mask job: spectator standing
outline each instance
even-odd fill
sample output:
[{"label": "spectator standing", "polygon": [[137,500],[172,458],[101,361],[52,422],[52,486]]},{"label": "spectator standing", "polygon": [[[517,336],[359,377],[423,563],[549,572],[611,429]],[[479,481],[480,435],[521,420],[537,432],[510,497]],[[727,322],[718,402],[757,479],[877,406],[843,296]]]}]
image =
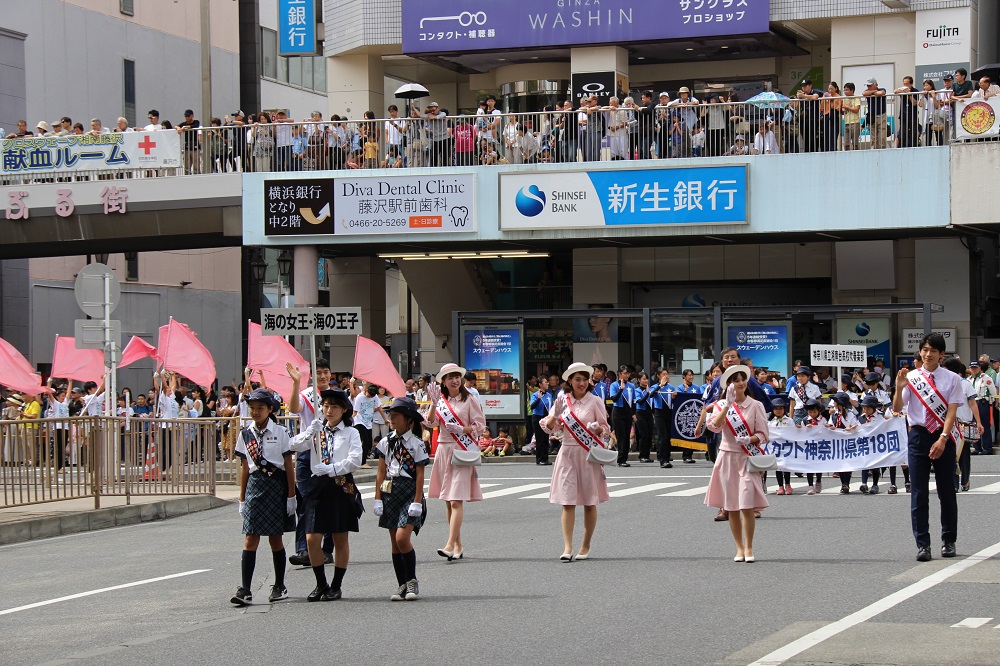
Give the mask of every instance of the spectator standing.
[{"label": "spectator standing", "polygon": [[237,110],[231,119],[227,115],[224,119],[226,128],[223,135],[228,139],[230,153],[228,153],[227,160],[232,171],[249,171],[246,161],[249,154],[247,143],[248,131],[246,127],[246,116],[242,110]]},{"label": "spectator standing", "polygon": [[291,170],[292,158],[292,151],[294,140],[292,129],[293,120],[289,118],[284,110],[278,110],[273,119],[274,126],[273,130],[274,144],[274,171],[286,171]]},{"label": "spectator standing", "polygon": [[17,120],[17,130],[14,132],[6,135],[4,138],[16,138],[28,136],[33,136],[33,133],[29,132],[27,128],[27,120]]},{"label": "spectator standing", "polygon": [[942,102],[936,90],[932,80],[928,79],[923,82],[923,90],[918,99],[919,111],[919,122],[922,128],[923,140],[923,145],[928,146],[933,145],[936,138],[937,145],[943,145],[943,124],[941,114],[941,108]]},{"label": "spectator standing", "polygon": [[899,127],[896,133],[896,145],[901,148],[910,147],[916,147],[919,130],[918,125],[918,105],[919,101],[916,89],[913,86],[913,78],[909,76],[904,76],[902,85],[894,90],[894,94],[898,95],[899,117]]},{"label": "spectator standing", "polygon": [[158,110],[152,109],[148,112],[147,117],[150,123],[140,129],[143,131],[157,131],[162,129]]},{"label": "spectator standing", "polygon": [[973,83],[967,79],[968,73],[965,68],[958,68],[955,72],[953,99],[970,99],[973,92]]},{"label": "spectator standing", "polygon": [[394,104],[387,107],[389,118],[384,124],[384,129],[386,140],[386,153],[388,156],[391,147],[395,147],[397,155],[402,156],[407,128],[407,121],[399,117],[399,111],[397,106]]},{"label": "spectator standing", "polygon": [[453,133],[455,146],[455,164],[459,166],[471,166],[475,164],[476,132],[475,128],[466,117],[459,117],[453,129]]},{"label": "spectator standing", "polygon": [[426,121],[426,132],[430,145],[430,166],[450,166],[451,161],[450,157],[449,142],[450,136],[447,123],[447,114],[440,109],[440,105],[436,102],[432,101],[425,110],[424,117]]},{"label": "spectator standing", "polygon": [[827,152],[833,152],[837,150],[841,131],[841,120],[843,109],[842,97],[840,88],[836,82],[831,82],[828,87],[827,92],[820,101],[822,149]]},{"label": "spectator standing", "polygon": [[201,122],[195,119],[193,110],[187,109],[184,113],[184,120],[177,127],[177,131],[181,138],[184,157],[184,170],[186,174],[196,174],[201,173],[201,160],[199,146],[202,132],[194,131],[201,127]]},{"label": "spectator standing", "polygon": [[411,109],[411,115],[406,126],[406,165],[411,168],[421,167],[425,165],[424,150],[426,143],[424,136],[424,122],[417,107],[413,106]]},{"label": "spectator standing", "polygon": [[257,172],[276,170],[272,165],[274,160],[275,150],[275,126],[271,124],[271,117],[265,112],[261,112],[251,130],[250,138],[252,143],[253,165],[253,170]]},{"label": "spectator standing", "polygon": [[875,149],[884,149],[887,145],[887,121],[886,90],[878,86],[877,78],[872,77],[867,80],[866,88],[861,94],[866,98],[868,104],[866,118],[870,133],[871,147]]},{"label": "spectator standing", "polygon": [[810,79],[806,79],[801,82],[801,88],[796,93],[796,98],[799,102],[799,113],[800,119],[799,130],[802,138],[803,152],[817,152],[820,147],[820,119],[821,111],[818,101],[822,95],[813,87],[813,83]]},{"label": "spectator standing", "polygon": [[628,135],[629,113],[627,109],[620,106],[619,97],[610,97],[609,106],[604,109],[607,122],[607,131],[611,160],[624,160],[629,159],[629,139]]},{"label": "spectator standing", "polygon": [[990,77],[982,77],[979,82],[979,86],[972,94],[971,99],[989,100],[991,98],[1000,95],[1000,86],[991,83]]},{"label": "spectator standing", "polygon": [[859,149],[861,130],[861,99],[855,96],[856,88],[854,83],[845,83],[844,88],[845,96],[842,100],[843,118],[843,147],[844,151]]},{"label": "spectator standing", "polygon": [[765,119],[760,122],[758,131],[754,138],[754,142],[752,150],[753,154],[780,154],[780,149],[774,133],[771,128],[772,123]]},{"label": "spectator standing", "polygon": [[698,115],[694,109],[700,102],[692,96],[689,87],[681,87],[678,92],[678,99],[671,101],[668,106],[672,108],[672,122],[670,134],[671,146],[671,157],[692,157],[692,145],[691,141],[698,119]]}]

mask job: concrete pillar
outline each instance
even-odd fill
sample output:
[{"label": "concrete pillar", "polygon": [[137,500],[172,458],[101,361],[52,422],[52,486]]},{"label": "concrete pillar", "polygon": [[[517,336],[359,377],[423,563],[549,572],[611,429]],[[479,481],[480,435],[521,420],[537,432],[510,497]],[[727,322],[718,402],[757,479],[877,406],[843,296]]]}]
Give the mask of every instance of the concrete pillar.
[{"label": "concrete pillar", "polygon": [[377,118],[385,117],[384,80],[384,68],[380,55],[352,54],[329,57],[327,63],[328,113],[346,116],[353,120],[360,119],[365,111],[372,110]]},{"label": "concrete pillar", "polygon": [[[330,273],[330,307],[347,306],[360,307],[362,311],[362,335],[377,342],[381,345],[385,343],[386,318],[386,270],[385,261],[376,257],[352,257],[331,260]],[[356,339],[351,336],[330,336],[330,363],[333,371],[349,371],[353,366]]]},{"label": "concrete pillar", "polygon": [[[571,48],[571,75],[594,73],[614,73],[614,84],[609,81],[602,92],[589,88],[587,92],[597,92],[601,105],[606,105],[609,98],[615,95],[618,87],[628,92],[628,50],[618,46],[596,46],[598,47]],[[580,101],[576,97],[581,91],[574,89],[572,92],[574,96],[574,105]]]},{"label": "concrete pillar", "polygon": [[313,306],[318,304],[318,251],[317,246],[309,245],[295,246],[293,257],[293,271],[294,301],[297,306]]}]

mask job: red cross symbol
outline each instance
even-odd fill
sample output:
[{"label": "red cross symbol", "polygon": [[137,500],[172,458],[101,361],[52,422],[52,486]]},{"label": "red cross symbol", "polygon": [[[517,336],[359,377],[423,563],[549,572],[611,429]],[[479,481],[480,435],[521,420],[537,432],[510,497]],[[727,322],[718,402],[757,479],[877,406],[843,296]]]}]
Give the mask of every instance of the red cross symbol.
[{"label": "red cross symbol", "polygon": [[156,147],[157,143],[150,140],[150,136],[146,135],[143,140],[143,141],[138,144],[138,147],[144,150],[145,155],[148,156],[152,148]]}]

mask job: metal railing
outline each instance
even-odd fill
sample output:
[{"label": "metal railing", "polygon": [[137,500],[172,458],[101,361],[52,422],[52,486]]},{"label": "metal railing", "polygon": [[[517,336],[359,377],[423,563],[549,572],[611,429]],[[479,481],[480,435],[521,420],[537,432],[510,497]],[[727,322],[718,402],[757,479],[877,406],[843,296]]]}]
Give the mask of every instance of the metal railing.
[{"label": "metal railing", "polygon": [[295,121],[216,126],[182,131],[181,146],[198,146],[196,151],[184,150],[186,165],[173,169],[35,173],[27,180],[12,176],[0,176],[5,184],[127,179],[228,172],[284,172],[541,163],[570,163],[619,160],[655,160],[675,158],[905,148],[955,143],[954,105],[941,90],[875,97],[846,96],[750,102],[716,102],[685,104],[680,98],[665,105],[642,107],[631,101],[618,106],[579,107],[567,110],[487,115],[454,115],[431,117],[418,107],[411,116],[365,120]]},{"label": "metal railing", "polygon": [[[248,424],[248,419],[241,420],[239,416],[229,418],[215,419],[220,423],[219,430],[219,447],[220,457],[216,465],[217,472],[216,477],[217,482],[223,484],[238,484],[240,479],[241,459],[233,454],[241,428]],[[285,427],[290,437],[298,434],[300,421],[298,415],[277,416],[279,424]]]}]

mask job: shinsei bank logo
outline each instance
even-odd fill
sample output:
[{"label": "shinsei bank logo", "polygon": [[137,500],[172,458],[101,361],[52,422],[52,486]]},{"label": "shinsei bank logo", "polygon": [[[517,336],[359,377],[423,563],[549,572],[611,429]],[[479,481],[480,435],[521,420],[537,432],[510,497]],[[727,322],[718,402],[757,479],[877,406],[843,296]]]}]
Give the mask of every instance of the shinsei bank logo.
[{"label": "shinsei bank logo", "polygon": [[519,190],[515,199],[516,208],[521,214],[527,217],[534,217],[542,213],[548,204],[551,213],[569,213],[578,212],[578,203],[586,200],[588,196],[586,190],[553,190],[548,196],[536,185],[528,185]]}]

